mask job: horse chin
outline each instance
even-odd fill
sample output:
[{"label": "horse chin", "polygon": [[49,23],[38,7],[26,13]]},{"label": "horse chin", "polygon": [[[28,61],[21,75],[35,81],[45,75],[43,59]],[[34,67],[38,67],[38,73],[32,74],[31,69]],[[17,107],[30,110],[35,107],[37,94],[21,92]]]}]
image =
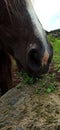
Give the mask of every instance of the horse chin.
[{"label": "horse chin", "polygon": [[36,71],[35,69],[34,71],[29,68],[27,70],[28,75],[32,77],[40,77],[45,74],[48,73],[49,67],[49,65],[42,67],[40,67],[40,70]]}]

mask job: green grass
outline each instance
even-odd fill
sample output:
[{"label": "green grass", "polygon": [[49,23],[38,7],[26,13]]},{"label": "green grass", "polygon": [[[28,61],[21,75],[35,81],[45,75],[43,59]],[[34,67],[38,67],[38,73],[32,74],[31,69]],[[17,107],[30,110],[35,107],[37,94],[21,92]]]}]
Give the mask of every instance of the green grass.
[{"label": "green grass", "polygon": [[[24,73],[20,72],[22,73],[18,73],[18,77],[22,77],[22,82],[20,86],[20,89],[22,85],[23,87],[23,83],[25,85],[33,85],[35,88],[35,94],[40,94],[41,88],[44,92],[49,93],[53,92],[56,88],[57,86],[57,82],[55,78],[55,72],[54,72],[51,74],[47,73],[49,74],[43,75],[42,79],[38,78],[34,78],[29,76],[25,71]],[[54,37],[50,34],[49,36],[48,34],[48,38],[51,43],[52,43],[53,47],[54,54],[53,55],[54,69],[58,70],[59,72],[60,70],[60,37],[56,38]],[[18,87],[19,89],[19,86]]]},{"label": "green grass", "polygon": [[48,35],[48,38],[51,43],[52,43],[53,47],[54,55],[53,56],[54,62],[58,62],[57,61],[60,63],[60,37],[58,38],[53,37],[52,35]]},{"label": "green grass", "polygon": [[54,52],[53,59],[55,67],[55,68],[60,70],[60,37],[56,38],[54,37],[50,34],[51,35],[48,35],[49,42],[50,40],[51,42],[52,43]]}]

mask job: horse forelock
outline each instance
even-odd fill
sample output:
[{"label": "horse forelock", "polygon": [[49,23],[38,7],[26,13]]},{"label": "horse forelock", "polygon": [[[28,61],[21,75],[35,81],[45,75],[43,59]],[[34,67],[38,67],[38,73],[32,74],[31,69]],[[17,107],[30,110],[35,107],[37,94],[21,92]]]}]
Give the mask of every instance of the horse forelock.
[{"label": "horse forelock", "polygon": [[24,10],[26,6],[25,0],[4,0],[6,5],[6,7],[10,17],[13,15],[17,15],[15,14],[20,15],[21,13],[22,8]]},{"label": "horse forelock", "polygon": [[[5,40],[6,42],[9,37],[10,39],[10,33],[12,37],[14,34],[16,37],[17,33],[14,32],[18,32],[15,30],[18,30],[17,26],[19,25],[17,24],[21,22],[22,23],[21,21],[23,21],[22,16],[21,18],[22,14],[22,8],[24,11],[25,3],[24,1],[26,0],[2,0],[0,3],[0,39],[4,42]],[[16,21],[15,19],[16,17]],[[3,38],[4,36],[4,40]]]}]

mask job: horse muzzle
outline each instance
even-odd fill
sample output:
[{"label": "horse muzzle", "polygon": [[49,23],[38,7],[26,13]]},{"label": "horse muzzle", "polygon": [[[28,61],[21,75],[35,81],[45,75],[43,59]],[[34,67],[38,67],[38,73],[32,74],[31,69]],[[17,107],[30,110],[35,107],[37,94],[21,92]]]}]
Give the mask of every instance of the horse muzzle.
[{"label": "horse muzzle", "polygon": [[49,66],[50,65],[53,54],[53,50],[51,46],[49,48],[50,51],[46,50],[42,47],[39,46],[35,44],[32,45],[31,43],[30,45],[27,49],[26,61],[27,65],[26,63],[28,73],[33,76],[37,76],[36,75],[40,74],[40,75],[48,72]]}]

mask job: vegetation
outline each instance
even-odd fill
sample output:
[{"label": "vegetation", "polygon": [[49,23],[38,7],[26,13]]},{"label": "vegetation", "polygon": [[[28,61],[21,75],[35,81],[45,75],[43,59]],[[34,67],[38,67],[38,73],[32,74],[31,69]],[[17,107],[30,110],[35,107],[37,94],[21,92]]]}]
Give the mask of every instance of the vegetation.
[{"label": "vegetation", "polygon": [[54,52],[53,60],[52,61],[54,65],[54,69],[52,73],[48,74],[50,73],[44,75],[40,78],[37,78],[29,77],[27,73],[26,72],[22,73],[23,72],[19,73],[18,72],[18,77],[20,77],[21,78],[22,76],[22,81],[20,85],[18,85],[18,88],[22,88],[23,84],[26,85],[27,84],[35,88],[35,93],[38,94],[42,91],[45,92],[50,93],[54,91],[58,85],[57,86],[56,75],[56,71],[60,71],[60,37],[56,38],[52,36],[52,34],[51,34],[47,36],[49,37],[48,38],[51,43],[52,43]]},{"label": "vegetation", "polygon": [[56,37],[51,36],[53,35],[52,34],[48,35],[49,42],[50,41],[51,41],[53,46],[54,52],[53,60],[55,69],[59,70],[60,72],[60,37],[54,38]]}]

